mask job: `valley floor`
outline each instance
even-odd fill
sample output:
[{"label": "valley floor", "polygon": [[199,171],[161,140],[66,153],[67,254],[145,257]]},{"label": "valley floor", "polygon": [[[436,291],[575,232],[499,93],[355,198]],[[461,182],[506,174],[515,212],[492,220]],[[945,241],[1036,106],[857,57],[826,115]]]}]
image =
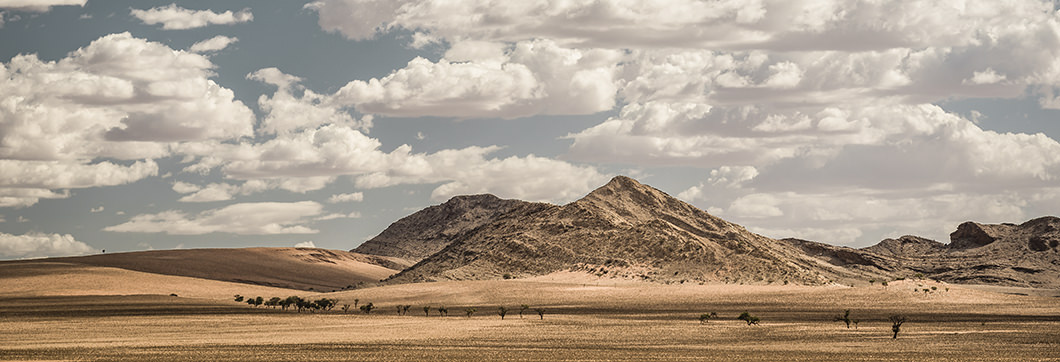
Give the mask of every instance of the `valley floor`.
[{"label": "valley floor", "polygon": [[[252,307],[226,299],[175,297],[164,294],[130,295],[16,295],[0,292],[0,361],[112,361],[393,361],[397,360],[600,361],[638,361],[793,360],[856,361],[864,360],[1009,361],[1060,360],[1060,297],[995,293],[928,281],[892,282],[889,286],[833,287],[710,285],[666,285],[561,275],[524,280],[431,283],[400,285],[304,296],[338,298],[341,306],[330,312],[304,313]],[[369,315],[339,312],[343,303],[351,304],[354,298],[380,307]],[[909,317],[896,340],[892,338],[888,315],[901,314]],[[858,328],[832,320],[845,309],[851,309]],[[545,308],[544,320],[529,310],[521,319],[518,314],[520,303]],[[761,324],[753,327],[735,318],[744,310],[761,318]],[[284,292],[231,284],[231,294],[254,292]],[[700,324],[698,315],[716,311],[718,318]],[[407,316],[396,315],[395,305],[412,305]],[[511,309],[503,320],[495,313],[501,304]],[[434,307],[447,305],[449,317],[439,317]],[[423,315],[423,305],[432,305],[429,318]],[[474,316],[467,318],[465,308],[476,308]]]}]

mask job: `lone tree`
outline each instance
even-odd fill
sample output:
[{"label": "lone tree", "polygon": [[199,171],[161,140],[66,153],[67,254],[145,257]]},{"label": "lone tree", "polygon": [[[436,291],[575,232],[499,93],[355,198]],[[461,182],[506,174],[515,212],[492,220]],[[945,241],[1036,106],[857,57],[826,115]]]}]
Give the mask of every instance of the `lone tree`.
[{"label": "lone tree", "polygon": [[892,323],[892,327],[893,335],[892,339],[896,339],[899,332],[902,324],[906,321],[906,317],[901,315],[893,315],[889,317],[889,321]]},{"label": "lone tree", "polygon": [[354,308],[360,308],[358,307],[359,301],[359,299],[354,299]]},{"label": "lone tree", "polygon": [[423,309],[424,312],[426,317],[429,317],[430,306],[428,305],[426,306],[424,306]]},{"label": "lone tree", "polygon": [[841,321],[845,323],[847,328],[849,329],[850,327],[851,322],[853,321],[850,317],[851,311],[847,308],[842,316],[838,315],[834,317],[834,321]]},{"label": "lone tree", "polygon": [[472,318],[471,317],[476,311],[476,309],[474,308],[468,308],[464,310],[468,318]]},{"label": "lone tree", "polygon": [[444,316],[448,316],[448,309],[444,305],[437,308],[437,309],[440,315]]},{"label": "lone tree", "polygon": [[412,306],[413,305],[404,305],[402,309],[403,309],[402,314],[406,316],[409,310]]},{"label": "lone tree", "polygon": [[543,316],[545,313],[545,309],[541,308],[537,308],[533,310],[539,315],[539,316],[541,320],[543,320]]},{"label": "lone tree", "polygon": [[522,320],[523,317],[523,313],[530,308],[530,306],[525,304],[524,304],[520,306],[520,308],[519,315]]},{"label": "lone tree", "polygon": [[360,305],[360,310],[365,314],[370,314],[371,310],[374,309],[374,304],[370,302],[366,304],[361,306]]},{"label": "lone tree", "polygon": [[745,311],[736,319],[747,321],[747,325],[758,325],[760,321],[760,318],[752,315],[749,312]]},{"label": "lone tree", "polygon": [[505,317],[508,311],[507,307],[501,306],[499,307],[498,308],[498,315],[501,317],[502,321]]}]

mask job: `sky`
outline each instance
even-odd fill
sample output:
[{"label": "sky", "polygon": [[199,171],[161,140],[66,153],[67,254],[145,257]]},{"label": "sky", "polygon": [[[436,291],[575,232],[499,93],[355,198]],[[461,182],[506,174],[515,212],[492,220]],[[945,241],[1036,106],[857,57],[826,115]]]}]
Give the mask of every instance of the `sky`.
[{"label": "sky", "polygon": [[351,250],[397,219],[457,195],[491,193],[501,197],[562,204],[578,199],[616,175],[628,175],[714,214],[772,238],[794,237],[859,248],[904,235],[917,235],[945,242],[960,222],[1015,223],[1058,213],[1060,187],[1060,14],[1054,1],[937,0],[911,1],[799,0],[524,0],[344,0],[298,1],[0,0],[0,260],[157,249],[304,246]]}]

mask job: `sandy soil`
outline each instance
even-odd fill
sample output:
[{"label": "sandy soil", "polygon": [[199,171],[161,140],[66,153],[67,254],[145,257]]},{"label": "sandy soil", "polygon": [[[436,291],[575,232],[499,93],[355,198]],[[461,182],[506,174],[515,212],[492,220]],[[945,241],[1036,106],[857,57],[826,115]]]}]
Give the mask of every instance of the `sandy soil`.
[{"label": "sandy soil", "polygon": [[[274,296],[309,293],[187,278],[175,285],[187,288],[179,298],[163,295],[123,295],[162,289],[158,286],[130,286],[142,282],[158,284],[159,280],[137,279],[121,285],[122,275],[94,272],[84,280],[115,278],[87,293],[65,292],[60,284],[40,293],[24,285],[16,288],[7,282],[35,277],[3,278],[0,288],[0,360],[275,361],[388,361],[401,360],[610,361],[815,360],[838,361],[876,360],[1003,361],[1060,360],[1060,298],[997,293],[920,280],[893,282],[887,287],[814,287],[771,285],[665,285],[595,278],[568,272],[525,280],[476,281],[410,284],[314,295],[378,305],[373,314],[305,313],[254,308],[230,300],[231,294]],[[909,317],[897,340],[892,339],[887,316],[900,313]],[[847,307],[860,322],[855,330],[831,319]],[[448,305],[450,317],[423,316],[422,305]],[[529,314],[519,318],[519,304],[545,308],[544,320]],[[745,310],[762,318],[761,326],[750,326],[734,318]],[[397,316],[394,305],[413,304],[408,316]],[[700,324],[697,315],[717,312],[720,318]],[[501,304],[511,309],[504,321],[495,313]],[[474,308],[478,311],[469,319],[463,309]],[[49,276],[37,275],[40,284]]]}]

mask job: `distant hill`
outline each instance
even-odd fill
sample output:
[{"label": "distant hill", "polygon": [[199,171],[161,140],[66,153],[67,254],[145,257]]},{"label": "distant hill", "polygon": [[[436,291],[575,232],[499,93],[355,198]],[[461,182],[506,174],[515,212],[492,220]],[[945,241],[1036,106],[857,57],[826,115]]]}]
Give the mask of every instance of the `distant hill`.
[{"label": "distant hill", "polygon": [[[581,199],[563,206],[538,204],[501,215],[493,214],[478,227],[462,229],[460,233],[445,238],[446,247],[389,279],[391,283],[443,280],[486,279],[533,276],[569,270],[605,275],[662,282],[686,282],[709,281],[820,284],[836,279],[858,277],[860,273],[837,267],[808,256],[791,245],[752,233],[740,226],[720,219],[631,178],[620,176]],[[405,233],[422,237],[429,234],[407,229]]]},{"label": "distant hill", "polygon": [[496,220],[502,216],[517,211],[532,212],[543,208],[547,205],[516,200],[504,200],[492,195],[484,195],[457,196],[442,204],[429,207],[405,217],[395,222],[377,236],[350,251],[360,253],[392,257],[406,260],[408,267],[440,251],[452,242],[456,237]]},{"label": "distant hill", "polygon": [[377,282],[397,272],[401,265],[385,257],[340,251],[311,248],[246,248],[242,249],[185,249],[103,254],[87,256],[45,259],[54,262],[120,268],[129,270],[159,274],[181,276],[292,289],[322,291],[340,290],[363,282],[368,283]]},{"label": "distant hill", "polygon": [[950,244],[944,244],[933,240],[912,236],[884,240],[875,245],[860,249],[854,249],[795,239],[785,239],[785,241],[799,246],[809,254],[823,261],[849,268],[862,268],[879,269],[892,276],[908,276],[920,274],[927,278],[954,283],[981,284],[1027,287],[1060,288],[1060,218],[1050,216],[1031,220],[1019,225],[1011,224],[982,224],[971,222],[962,223],[950,236]]}]

